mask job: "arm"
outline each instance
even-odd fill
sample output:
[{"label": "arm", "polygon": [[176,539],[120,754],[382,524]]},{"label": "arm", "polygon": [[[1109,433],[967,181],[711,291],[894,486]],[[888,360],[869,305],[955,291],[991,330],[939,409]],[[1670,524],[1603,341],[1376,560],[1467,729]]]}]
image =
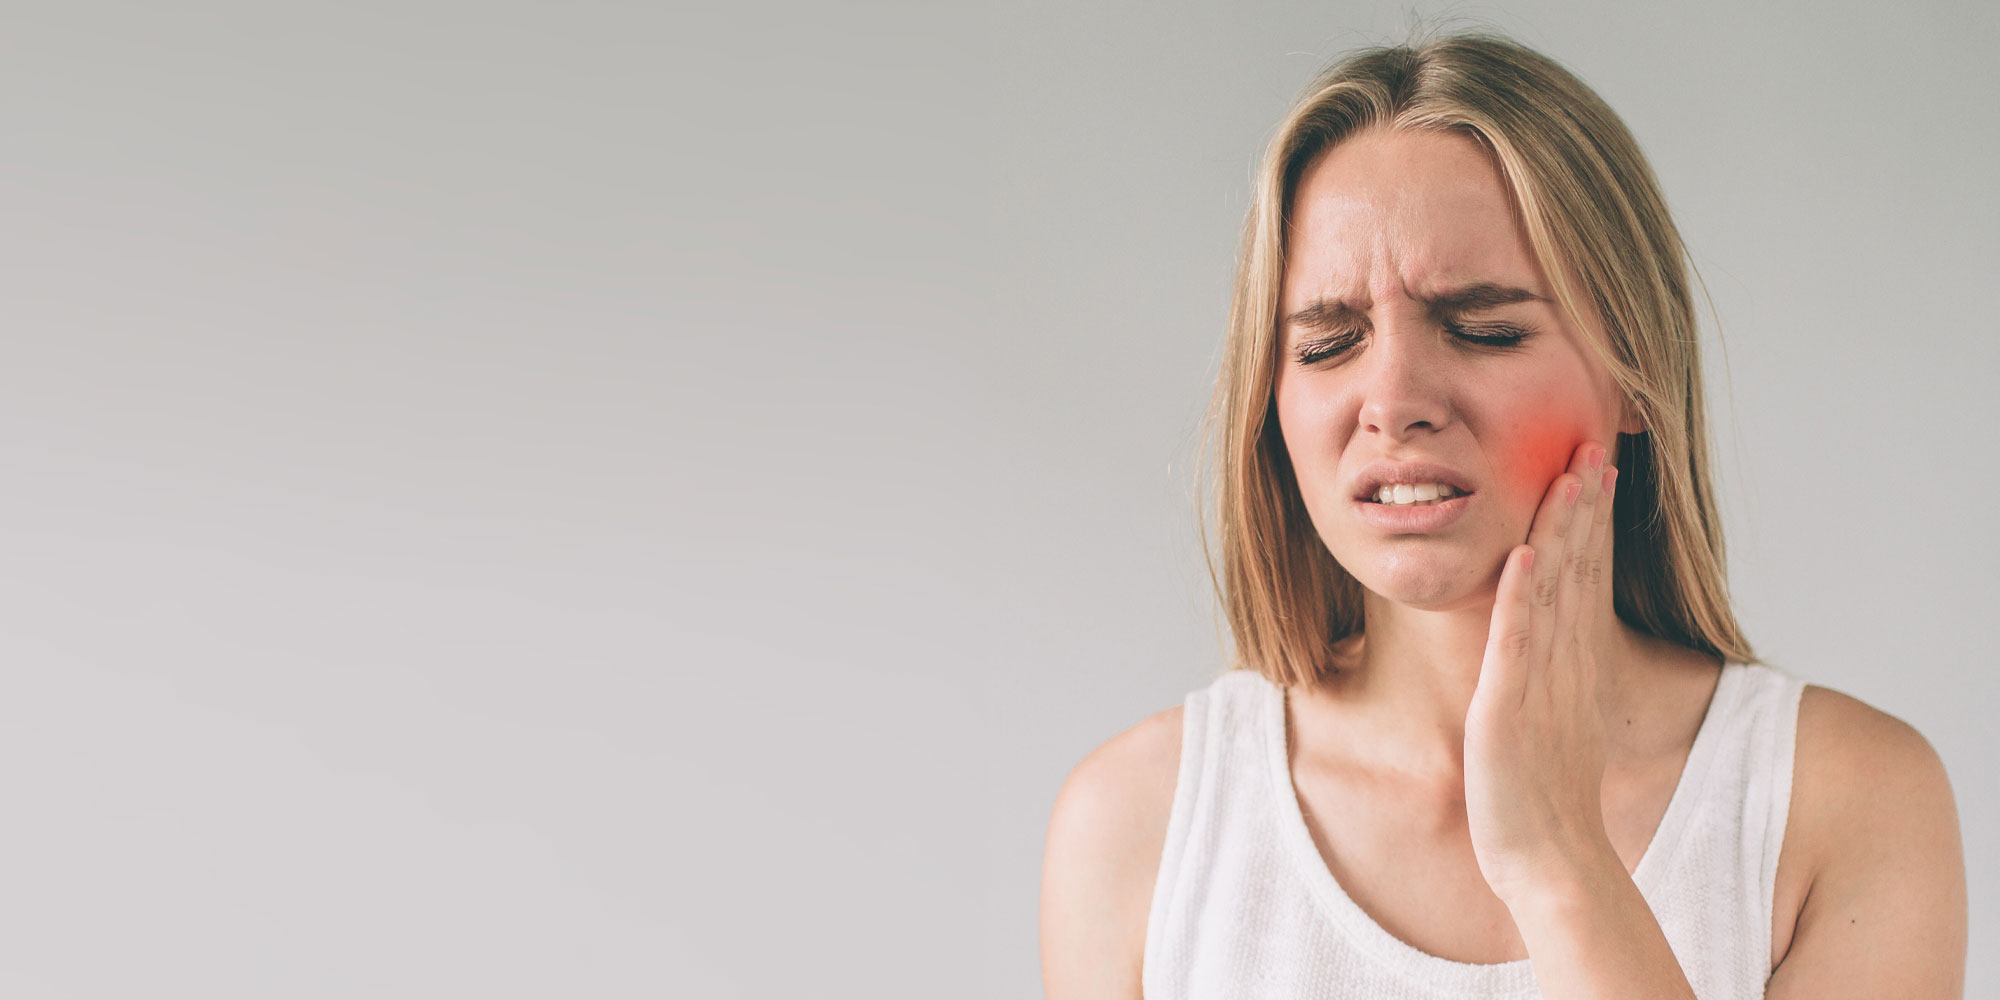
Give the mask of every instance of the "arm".
[{"label": "arm", "polygon": [[1548,889],[1540,895],[1509,901],[1510,912],[1531,956],[1539,989],[1548,998],[1649,998],[1695,1000],[1695,996],[1652,911],[1614,853],[1608,851],[1608,860],[1593,872],[1579,870],[1572,885]]},{"label": "arm", "polygon": [[1182,709],[1178,706],[1152,716],[1097,748],[1075,767],[1059,791],[1050,820],[1041,886],[1040,931],[1044,987],[1047,1000],[1139,1000],[1146,928],[1178,772]]},{"label": "arm", "polygon": [[1548,998],[1649,998],[1695,1000],[1695,996],[1651,909],[1615,855],[1613,851],[1594,871],[1577,870],[1572,883],[1509,901],[1510,912],[1532,958],[1538,986]]},{"label": "arm", "polygon": [[1467,717],[1465,759],[1468,824],[1481,873],[1509,911],[1528,951],[1539,989],[1550,1000],[1644,997],[1694,1000],[1694,994],[1656,919],[1618,857],[1604,826],[1600,796],[1606,757],[1604,725],[1595,697],[1601,623],[1611,621],[1610,525],[1617,469],[1603,465],[1605,449],[1588,440],[1573,451],[1571,468],[1549,485],[1526,544],[1511,550],[1502,568],[1484,660]]},{"label": "arm", "polygon": [[[1933,1000],[1962,999],[1967,943],[1967,898],[1959,830],[1951,788],[1935,752],[1914,729],[1845,695],[1809,687],[1802,709],[1793,821],[1803,821],[1802,855],[1820,858],[1788,948],[1766,987],[1767,1000],[1842,1000],[1887,997]],[[1524,901],[1512,908],[1546,996],[1693,996],[1656,922],[1628,875],[1616,864],[1560,893]],[[1620,985],[1647,984],[1641,992]]]},{"label": "arm", "polygon": [[1774,970],[1765,995],[1773,1000],[1836,1000],[1867,997],[1962,998],[1967,949],[1967,892],[1959,824],[1949,780],[1936,752],[1914,728],[1851,697],[1822,688],[1808,687],[1801,701],[1791,823],[1798,824],[1798,846],[1813,875],[1788,948]]},{"label": "arm", "polygon": [[[1489,644],[1467,723],[1467,815],[1482,873],[1508,907],[1532,959],[1539,987],[1550,1000],[1638,996],[1692,998],[1692,992],[1656,921],[1608,842],[1596,795],[1603,769],[1602,721],[1589,705],[1596,674],[1591,622],[1608,608],[1609,555],[1605,541],[1615,469],[1599,483],[1595,460],[1583,459],[1574,488],[1567,473],[1553,483],[1526,546],[1516,548],[1503,569]],[[1962,849],[1950,786],[1937,755],[1914,729],[1845,695],[1810,687],[1801,701],[1785,859],[1811,875],[1788,947],[1765,987],[1772,1000],[1838,1000],[1867,997],[1960,998],[1963,992],[1967,918]]]}]

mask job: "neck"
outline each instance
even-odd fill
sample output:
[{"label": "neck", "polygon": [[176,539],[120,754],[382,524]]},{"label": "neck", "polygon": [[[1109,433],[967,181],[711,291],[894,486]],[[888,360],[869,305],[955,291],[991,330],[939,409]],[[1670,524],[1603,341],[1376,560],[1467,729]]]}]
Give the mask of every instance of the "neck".
[{"label": "neck", "polygon": [[[1394,770],[1448,782],[1463,778],[1464,721],[1479,680],[1492,618],[1493,594],[1449,608],[1417,608],[1365,591],[1363,632],[1338,645],[1334,673],[1317,688],[1293,692],[1302,752],[1312,753],[1314,741],[1353,759],[1369,759]],[[1644,637],[1616,618],[1607,595],[1590,642],[1598,665],[1597,701],[1608,719],[1621,710],[1629,674],[1645,653]]]}]

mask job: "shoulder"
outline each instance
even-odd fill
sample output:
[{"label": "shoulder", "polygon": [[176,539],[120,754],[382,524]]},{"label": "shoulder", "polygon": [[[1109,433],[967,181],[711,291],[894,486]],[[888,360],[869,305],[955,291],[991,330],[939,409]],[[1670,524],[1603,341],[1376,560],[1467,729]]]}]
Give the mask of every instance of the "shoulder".
[{"label": "shoulder", "polygon": [[1789,941],[1774,970],[1771,987],[1773,997],[1872,995],[1957,996],[1962,989],[1965,949],[1966,901],[1962,848],[1954,796],[1942,759],[1913,726],[1846,693],[1806,684],[1799,702],[1791,800],[1781,863],[1793,866],[1802,887]]},{"label": "shoulder", "polygon": [[1793,805],[1807,832],[1843,831],[1846,835],[1825,840],[1815,861],[1836,863],[1867,835],[1905,834],[1946,824],[1956,833],[1955,803],[1943,762],[1926,738],[1908,723],[1841,692],[1808,683],[1804,688],[1799,703],[1794,768]]},{"label": "shoulder", "polygon": [[1147,919],[1175,790],[1180,755],[1182,707],[1177,705],[1152,715],[1102,743],[1075,765],[1055,797],[1044,854],[1040,912],[1041,949],[1045,988],[1051,1000],[1088,996],[1137,997]]}]

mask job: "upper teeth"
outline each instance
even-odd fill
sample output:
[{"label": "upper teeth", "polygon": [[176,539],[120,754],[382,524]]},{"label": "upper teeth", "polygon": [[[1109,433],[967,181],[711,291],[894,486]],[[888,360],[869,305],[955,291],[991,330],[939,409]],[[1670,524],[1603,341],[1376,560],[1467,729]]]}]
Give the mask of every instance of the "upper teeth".
[{"label": "upper teeth", "polygon": [[1374,496],[1375,502],[1387,504],[1408,504],[1452,497],[1460,493],[1448,484],[1436,483],[1386,484],[1378,488]]}]

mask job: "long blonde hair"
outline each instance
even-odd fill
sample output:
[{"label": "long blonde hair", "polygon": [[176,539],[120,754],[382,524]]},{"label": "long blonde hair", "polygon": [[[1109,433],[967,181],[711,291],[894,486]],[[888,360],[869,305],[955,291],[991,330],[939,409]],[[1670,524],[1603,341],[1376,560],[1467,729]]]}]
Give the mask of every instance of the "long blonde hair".
[{"label": "long blonde hair", "polygon": [[1711,493],[1710,460],[1688,257],[1653,174],[1631,133],[1600,97],[1555,61],[1498,34],[1473,31],[1408,45],[1374,47],[1340,58],[1317,76],[1285,115],[1262,160],[1242,238],[1224,353],[1203,431],[1203,455],[1220,475],[1200,474],[1201,490],[1213,479],[1218,550],[1211,549],[1206,515],[1200,517],[1209,571],[1235,642],[1234,668],[1254,669],[1280,684],[1311,684],[1333,669],[1332,646],[1363,629],[1361,585],[1335,561],[1312,527],[1280,435],[1273,399],[1279,344],[1277,314],[1291,201],[1298,179],[1313,158],[1355,132],[1374,127],[1464,134],[1492,151],[1525,221],[1531,249],[1554,285],[1555,300],[1578,330],[1589,330],[1577,308],[1578,293],[1588,294],[1607,336],[1586,339],[1644,422],[1645,431],[1619,435],[1620,480],[1614,503],[1614,607],[1631,627],[1729,661],[1757,663],[1728,605],[1721,524]]}]

